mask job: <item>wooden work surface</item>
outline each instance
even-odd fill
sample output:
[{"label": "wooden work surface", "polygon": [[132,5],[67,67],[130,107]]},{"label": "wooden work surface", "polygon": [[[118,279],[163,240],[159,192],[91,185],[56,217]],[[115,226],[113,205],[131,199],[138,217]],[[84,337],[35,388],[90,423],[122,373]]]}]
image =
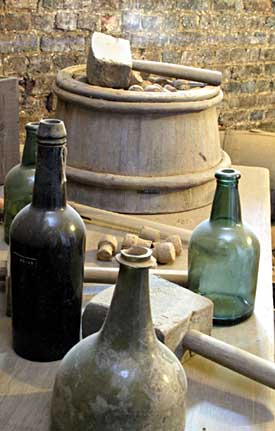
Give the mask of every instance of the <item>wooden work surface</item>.
[{"label": "wooden work surface", "polygon": [[[198,356],[194,356],[184,364],[188,379],[187,414],[186,431],[206,431],[275,430],[275,392],[263,386]],[[245,322],[230,328],[216,328],[212,331],[214,336],[272,361],[274,354],[274,345],[271,252],[269,181],[268,171],[262,168],[253,168],[240,168],[243,175],[240,184],[241,200],[244,220],[252,225],[261,242],[261,256],[255,314]],[[41,364],[27,361],[17,357],[11,348],[11,320],[4,316],[4,295],[2,292],[0,300],[1,307],[0,332],[0,431],[49,431],[49,408],[52,386],[59,362]],[[166,216],[148,217],[163,222],[181,224],[190,229],[209,215],[210,207],[201,209],[182,214]],[[87,262],[95,264],[95,244],[103,229],[92,225],[87,225],[88,234],[87,251]],[[178,259],[174,267],[186,268],[187,257],[186,249],[184,255]],[[5,246],[0,242],[0,254],[5,254]],[[113,231],[118,237],[122,237],[123,233]]]}]

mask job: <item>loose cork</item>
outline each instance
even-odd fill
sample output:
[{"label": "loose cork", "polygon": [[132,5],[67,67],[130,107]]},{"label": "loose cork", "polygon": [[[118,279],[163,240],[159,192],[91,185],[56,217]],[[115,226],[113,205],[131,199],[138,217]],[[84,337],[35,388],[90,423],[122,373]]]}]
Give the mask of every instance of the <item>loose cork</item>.
[{"label": "loose cork", "polygon": [[182,254],[183,249],[181,240],[180,236],[175,234],[176,235],[171,235],[166,238],[166,241],[169,242],[173,243],[173,244],[175,248],[176,256],[178,256]]},{"label": "loose cork", "polygon": [[175,261],[176,257],[176,253],[174,245],[172,242],[168,242],[164,241],[166,242],[158,242],[154,244],[153,252],[153,256],[157,259],[158,263],[166,264],[168,263],[172,263]]},{"label": "loose cork", "polygon": [[118,243],[116,238],[112,235],[106,234],[101,237],[98,243],[97,258],[98,260],[107,261],[111,260],[113,256],[114,256],[118,249]]},{"label": "loose cork", "polygon": [[111,244],[108,244],[106,243],[102,245],[101,246],[97,251],[97,259],[103,261],[109,261],[112,259],[113,255],[113,248]]},{"label": "loose cork", "polygon": [[139,237],[145,239],[153,241],[151,242],[156,242],[160,241],[160,239],[161,235],[159,230],[150,227],[144,226],[143,226],[140,232]]},{"label": "loose cork", "polygon": [[149,248],[151,248],[152,244],[152,241],[143,239],[134,234],[126,234],[123,240],[121,247],[122,249],[129,248],[133,246],[141,246]]}]

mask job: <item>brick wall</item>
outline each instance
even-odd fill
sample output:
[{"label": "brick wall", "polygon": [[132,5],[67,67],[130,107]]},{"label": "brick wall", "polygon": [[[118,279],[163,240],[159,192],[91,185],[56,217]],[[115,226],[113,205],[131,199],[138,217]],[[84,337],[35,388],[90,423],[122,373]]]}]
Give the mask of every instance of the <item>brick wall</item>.
[{"label": "brick wall", "polygon": [[54,79],[58,70],[67,66],[85,62],[89,36],[95,30],[129,38],[135,56],[153,60],[159,60],[222,70],[225,95],[219,118],[220,124],[225,127],[247,128],[261,127],[275,132],[275,0],[93,0],[0,0],[0,75],[17,75],[20,83],[21,111],[20,118],[22,130],[25,122],[54,114],[54,99],[51,88]]}]

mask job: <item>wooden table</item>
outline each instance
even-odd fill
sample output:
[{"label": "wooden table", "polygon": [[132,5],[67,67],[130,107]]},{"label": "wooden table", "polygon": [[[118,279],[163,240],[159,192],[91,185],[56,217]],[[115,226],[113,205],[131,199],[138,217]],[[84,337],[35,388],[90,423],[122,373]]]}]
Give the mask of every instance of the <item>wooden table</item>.
[{"label": "wooden table", "polygon": [[[198,356],[194,356],[184,364],[188,378],[187,417],[186,431],[236,431],[257,430],[262,431],[275,429],[275,392],[263,386]],[[272,361],[274,356],[274,346],[271,250],[269,183],[268,171],[262,168],[245,168],[240,168],[243,175],[240,185],[243,219],[252,225],[261,242],[261,256],[255,313],[250,319],[238,325],[228,328],[216,328],[212,331],[214,336]],[[17,357],[11,348],[11,321],[4,316],[4,295],[2,292],[0,300],[1,309],[0,330],[0,431],[49,431],[49,407],[52,387],[58,362],[41,364],[27,361]],[[200,221],[208,216],[210,208],[208,207],[183,214],[151,217],[163,222],[167,221],[177,224],[184,224],[185,227],[192,228]],[[103,229],[89,225],[88,231],[87,261],[95,263],[95,243]],[[175,267],[186,267],[187,256],[186,251]],[[120,237],[122,233],[115,232]]]}]

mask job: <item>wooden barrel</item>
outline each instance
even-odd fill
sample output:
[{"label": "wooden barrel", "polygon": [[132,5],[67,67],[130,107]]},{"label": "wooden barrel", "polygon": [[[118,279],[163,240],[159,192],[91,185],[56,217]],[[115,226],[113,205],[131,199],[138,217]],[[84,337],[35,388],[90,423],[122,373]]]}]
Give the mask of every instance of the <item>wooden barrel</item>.
[{"label": "wooden barrel", "polygon": [[58,98],[57,116],[65,121],[68,134],[68,165],[67,170],[69,198],[82,203],[109,210],[127,213],[146,214],[155,214],[179,212],[207,205],[211,202],[215,185],[214,178],[214,170],[231,165],[229,157],[221,150],[217,123],[216,106],[222,99],[222,93],[219,87],[206,87],[169,93],[137,92],[104,88],[88,85],[83,77],[85,73],[85,66],[81,65],[68,68],[58,73],[55,85],[55,92]]}]

